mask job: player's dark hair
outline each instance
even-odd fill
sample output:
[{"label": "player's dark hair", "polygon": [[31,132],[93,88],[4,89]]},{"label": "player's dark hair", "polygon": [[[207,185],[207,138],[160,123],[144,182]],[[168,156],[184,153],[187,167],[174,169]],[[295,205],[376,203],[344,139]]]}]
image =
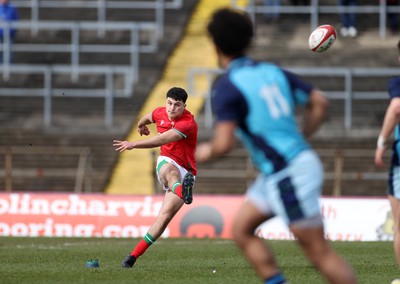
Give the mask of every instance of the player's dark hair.
[{"label": "player's dark hair", "polygon": [[398,51],[400,52],[400,39],[397,44]]},{"label": "player's dark hair", "polygon": [[211,36],[214,43],[225,55],[236,57],[244,55],[246,49],[250,46],[253,35],[253,25],[251,20],[247,13],[228,8],[224,8],[216,11],[213,15],[207,27],[208,31]]},{"label": "player's dark hair", "polygon": [[167,98],[171,98],[177,101],[181,101],[185,103],[188,97],[188,95],[186,91],[182,88],[177,87],[173,87],[167,92],[166,97]]}]

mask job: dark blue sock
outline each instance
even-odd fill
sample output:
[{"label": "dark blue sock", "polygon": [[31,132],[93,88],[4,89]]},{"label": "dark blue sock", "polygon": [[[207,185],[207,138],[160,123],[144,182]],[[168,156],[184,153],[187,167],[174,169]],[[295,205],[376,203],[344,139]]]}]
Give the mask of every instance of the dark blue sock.
[{"label": "dark blue sock", "polygon": [[278,273],[273,276],[265,280],[264,284],[285,284],[286,282],[286,281],[282,274],[280,273]]}]

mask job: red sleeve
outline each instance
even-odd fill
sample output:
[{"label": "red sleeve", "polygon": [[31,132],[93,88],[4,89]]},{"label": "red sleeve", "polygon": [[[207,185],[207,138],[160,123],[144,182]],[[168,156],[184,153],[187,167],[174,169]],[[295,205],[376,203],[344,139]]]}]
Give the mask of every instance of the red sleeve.
[{"label": "red sleeve", "polygon": [[175,130],[179,131],[180,134],[185,138],[191,135],[193,130],[193,126],[192,121],[193,120],[188,117],[183,118],[185,119],[179,119],[181,120],[177,121],[174,127]]},{"label": "red sleeve", "polygon": [[152,119],[155,124],[160,118],[160,113],[161,107],[157,107],[159,108],[154,109],[152,113]]}]

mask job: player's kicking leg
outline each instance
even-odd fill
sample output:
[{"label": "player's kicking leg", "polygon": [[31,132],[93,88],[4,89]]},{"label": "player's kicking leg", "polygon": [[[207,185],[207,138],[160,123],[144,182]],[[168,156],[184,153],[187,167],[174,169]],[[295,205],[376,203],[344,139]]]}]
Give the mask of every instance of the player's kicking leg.
[{"label": "player's kicking leg", "polygon": [[[180,183],[181,177],[180,169],[173,164],[161,160],[160,165],[157,172],[159,180],[166,190],[166,192],[162,206],[156,219],[142,240],[136,245],[134,249],[123,261],[121,265],[124,268],[131,268],[139,257],[144,254],[149,247],[159,238],[166,228],[169,223],[182,206],[189,201],[192,202],[192,190],[194,183],[194,177],[191,173],[187,173]],[[184,199],[184,190],[186,193],[186,202]]]},{"label": "player's kicking leg", "polygon": [[182,198],[185,204],[191,204],[193,200],[193,190],[195,178],[193,174],[189,172],[187,172],[184,177],[182,183]]},{"label": "player's kicking leg", "polygon": [[161,207],[158,215],[154,223],[153,223],[144,237],[136,246],[132,252],[125,258],[121,265],[124,268],[131,268],[135,263],[138,258],[145,253],[148,248],[160,237],[172,219],[184,204],[183,200],[174,194],[170,191],[167,191],[165,195],[163,203]]}]

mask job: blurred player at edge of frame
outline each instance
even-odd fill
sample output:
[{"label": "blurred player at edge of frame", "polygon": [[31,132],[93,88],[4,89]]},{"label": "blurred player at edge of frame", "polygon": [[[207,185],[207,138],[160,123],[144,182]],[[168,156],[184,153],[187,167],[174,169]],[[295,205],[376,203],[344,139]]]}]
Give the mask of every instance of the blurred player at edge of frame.
[{"label": "blurred player at edge of frame", "polygon": [[[375,154],[375,162],[376,166],[381,167],[385,166],[383,159],[385,152],[387,149],[387,141],[394,131],[394,141],[392,147],[392,154],[389,172],[387,193],[394,221],[394,250],[398,266],[400,267],[400,186],[400,107],[400,76],[397,76],[390,79],[388,83],[388,90],[390,103],[386,111],[385,115],[378,139]],[[397,44],[399,63],[400,61],[400,40]]]},{"label": "blurred player at edge of frame", "polygon": [[[211,141],[199,144],[196,153],[197,162],[203,162],[228,153],[235,145],[236,135],[240,137],[251,156],[253,162],[260,172],[253,184],[249,187],[246,200],[236,215],[233,225],[233,238],[264,283],[287,283],[271,251],[264,240],[254,235],[255,229],[263,222],[275,216],[281,216],[296,237],[302,250],[312,263],[330,283],[358,283],[351,267],[333,250],[324,236],[323,222],[319,205],[319,199],[323,182],[323,171],[320,159],[305,140],[318,129],[324,118],[328,103],[323,93],[302,80],[295,75],[271,63],[257,62],[246,56],[246,52],[251,43],[253,35],[253,26],[248,14],[228,8],[215,11],[208,25],[208,31],[215,46],[219,66],[228,71],[214,81],[211,94],[213,110],[216,115],[216,121]],[[298,128],[294,111],[296,106],[305,105],[304,119],[302,131]]]},{"label": "blurred player at edge of frame", "polygon": [[155,221],[150,227],[143,239],[139,242],[131,253],[126,257],[122,263],[122,267],[127,268],[131,268],[139,257],[159,238],[164,231],[171,220],[184,204],[191,204],[196,172],[196,168],[195,153],[197,144],[198,126],[193,116],[186,108],[186,101],[188,96],[185,90],[177,87],[173,87],[166,93],[166,106],[157,108],[140,119],[137,126],[137,130],[140,134],[146,136],[150,134],[147,125],[155,123],[159,134],[146,139],[131,142],[127,141],[114,140],[113,145],[116,151],[120,151],[144,148],[148,148],[161,147],[160,155],[157,160],[156,171],[158,179],[166,192],[158,215]]}]

